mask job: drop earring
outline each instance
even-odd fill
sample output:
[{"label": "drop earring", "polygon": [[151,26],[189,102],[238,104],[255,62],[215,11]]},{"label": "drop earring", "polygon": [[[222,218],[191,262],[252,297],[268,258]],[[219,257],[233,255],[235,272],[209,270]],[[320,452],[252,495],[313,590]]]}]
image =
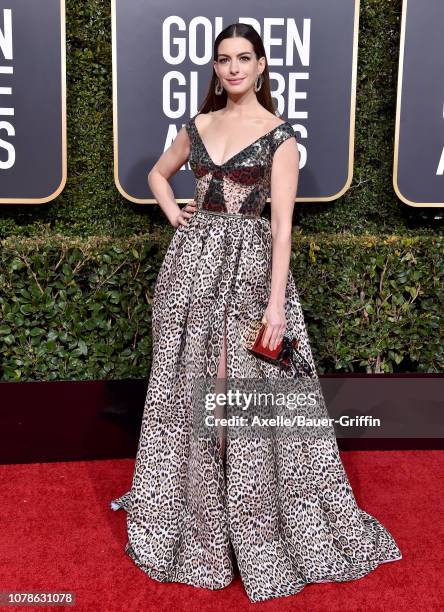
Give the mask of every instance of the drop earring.
[{"label": "drop earring", "polygon": [[223,88],[218,78],[216,81],[215,90],[214,90],[216,95],[221,95],[223,91]]},{"label": "drop earring", "polygon": [[[254,91],[257,92],[260,90],[263,83],[263,78],[262,74],[259,74],[255,82]],[[258,83],[259,79],[260,81],[259,86]]]}]

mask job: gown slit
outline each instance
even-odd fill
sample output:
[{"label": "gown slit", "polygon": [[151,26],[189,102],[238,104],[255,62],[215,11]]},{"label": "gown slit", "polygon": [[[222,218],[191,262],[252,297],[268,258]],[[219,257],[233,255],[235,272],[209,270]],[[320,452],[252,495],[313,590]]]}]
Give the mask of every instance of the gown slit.
[{"label": "gown slit", "polygon": [[[110,502],[112,510],[126,510],[128,540],[124,550],[141,570],[159,582],[177,582],[215,590],[229,586],[237,566],[249,601],[257,602],[298,593],[308,583],[356,580],[374,570],[380,564],[401,559],[402,554],[389,530],[373,516],[358,506],[343,466],[332,427],[323,435],[309,437],[300,430],[284,436],[272,430],[270,435],[237,435],[227,426],[223,443],[218,431],[196,431],[194,417],[207,414],[207,407],[193,395],[194,384],[200,377],[216,379],[218,391],[226,392],[228,381],[245,379],[269,382],[307,384],[318,393],[313,417],[328,417],[294,276],[289,269],[285,295],[286,335],[299,338],[299,350],[316,373],[309,379],[295,369],[283,370],[250,354],[243,346],[244,332],[263,317],[269,298],[271,282],[272,238],[270,221],[261,214],[270,195],[271,171],[274,153],[283,142],[296,136],[290,123],[282,122],[221,165],[212,163],[192,118],[185,125],[190,141],[190,167],[194,175],[196,210],[185,225],[177,228],[168,247],[155,284],[152,309],[152,361],[131,488]],[[232,417],[232,407],[217,404],[217,415]]]}]

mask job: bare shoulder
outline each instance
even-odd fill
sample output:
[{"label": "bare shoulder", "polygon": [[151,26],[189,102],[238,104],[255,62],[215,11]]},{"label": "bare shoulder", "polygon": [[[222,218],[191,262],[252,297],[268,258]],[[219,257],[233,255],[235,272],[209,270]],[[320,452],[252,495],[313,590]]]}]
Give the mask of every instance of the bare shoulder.
[{"label": "bare shoulder", "polygon": [[262,127],[264,131],[266,130],[270,131],[282,124],[287,123],[279,117],[274,113],[271,112],[264,108],[264,112],[258,117],[258,122],[262,122]]},{"label": "bare shoulder", "polygon": [[212,115],[215,115],[214,111],[206,113],[200,113],[200,112],[195,116],[194,120],[195,124],[198,128],[200,127],[204,127],[204,128],[210,124],[212,120]]},{"label": "bare shoulder", "polygon": [[274,128],[284,124],[286,123],[286,121],[281,119],[281,118],[276,116],[276,115],[269,112],[268,114],[267,112],[268,118],[267,116],[268,124],[270,129],[274,129]]}]

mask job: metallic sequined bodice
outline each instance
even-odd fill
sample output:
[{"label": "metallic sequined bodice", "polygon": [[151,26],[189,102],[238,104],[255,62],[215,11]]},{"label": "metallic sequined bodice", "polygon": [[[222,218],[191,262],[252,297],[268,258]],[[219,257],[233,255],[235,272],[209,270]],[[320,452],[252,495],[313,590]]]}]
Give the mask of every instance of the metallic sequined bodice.
[{"label": "metallic sequined bodice", "polygon": [[273,156],[278,146],[289,137],[295,137],[294,131],[288,121],[280,124],[267,133],[260,137],[220,165],[213,162],[196,127],[194,117],[185,125],[191,141],[189,162],[196,179],[196,187],[194,196],[197,206],[197,210],[222,214],[232,214],[257,217],[261,215],[267,199],[270,195],[271,172]]}]

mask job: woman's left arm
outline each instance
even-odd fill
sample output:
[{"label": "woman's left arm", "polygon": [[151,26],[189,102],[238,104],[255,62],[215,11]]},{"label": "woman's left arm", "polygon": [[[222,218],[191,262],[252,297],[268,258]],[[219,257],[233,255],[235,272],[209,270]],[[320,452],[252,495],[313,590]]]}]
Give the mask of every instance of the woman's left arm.
[{"label": "woman's left arm", "polygon": [[271,289],[268,305],[264,315],[267,325],[263,338],[263,345],[275,349],[281,340],[284,333],[286,325],[284,303],[290,262],[291,250],[292,220],[294,206],[297,190],[299,174],[299,152],[295,138],[290,137],[280,144],[274,153],[271,174],[271,221],[272,243],[272,262]]}]

